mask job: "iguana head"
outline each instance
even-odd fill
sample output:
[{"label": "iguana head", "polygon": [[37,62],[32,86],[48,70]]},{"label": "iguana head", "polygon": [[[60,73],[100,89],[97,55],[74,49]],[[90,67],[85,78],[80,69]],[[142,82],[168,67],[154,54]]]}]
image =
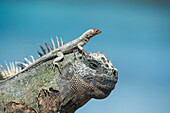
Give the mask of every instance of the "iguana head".
[{"label": "iguana head", "polygon": [[114,88],[116,83],[117,83],[118,77],[118,73],[117,69],[113,66],[110,60],[108,60],[104,54],[100,54],[100,52],[91,54],[93,53],[81,52],[83,53],[77,52],[76,55],[77,60],[75,60],[75,67],[74,65],[76,75],[78,76],[76,82],[81,83],[82,83],[82,86],[87,90],[88,94],[90,94],[92,98],[101,99],[107,97]]}]

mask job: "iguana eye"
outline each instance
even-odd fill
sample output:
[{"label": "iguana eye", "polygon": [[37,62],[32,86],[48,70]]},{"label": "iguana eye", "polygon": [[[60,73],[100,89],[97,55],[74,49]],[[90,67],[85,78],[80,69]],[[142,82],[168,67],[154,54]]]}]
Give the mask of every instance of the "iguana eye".
[{"label": "iguana eye", "polygon": [[89,67],[93,69],[95,69],[99,68],[99,63],[92,61],[91,63],[90,61]]}]

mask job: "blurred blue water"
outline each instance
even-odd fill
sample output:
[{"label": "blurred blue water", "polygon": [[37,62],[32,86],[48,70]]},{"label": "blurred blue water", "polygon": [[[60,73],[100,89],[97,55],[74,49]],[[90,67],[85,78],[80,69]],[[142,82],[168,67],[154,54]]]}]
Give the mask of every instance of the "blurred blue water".
[{"label": "blurred blue water", "polygon": [[56,36],[63,37],[64,42],[68,42],[78,37],[82,33],[87,30],[94,27],[102,30],[102,34],[95,37],[83,48],[90,52],[96,52],[100,50],[102,53],[106,53],[107,57],[111,60],[114,66],[118,68],[119,72],[119,81],[114,91],[110,95],[110,96],[103,100],[97,100],[93,99],[77,111],[77,113],[92,113],[96,112],[101,113],[163,113],[169,113],[170,109],[170,69],[170,12],[170,7],[166,5],[149,3],[135,2],[115,2],[111,1],[109,2],[95,1],[96,0],[84,2],[56,1],[47,2],[43,1],[28,1],[30,2],[22,1],[14,2],[0,1],[0,63],[4,65],[4,59],[8,62],[15,61],[23,61],[23,58],[32,55],[38,58],[36,51],[38,48],[38,43],[43,44],[44,40],[50,43],[50,38]]}]

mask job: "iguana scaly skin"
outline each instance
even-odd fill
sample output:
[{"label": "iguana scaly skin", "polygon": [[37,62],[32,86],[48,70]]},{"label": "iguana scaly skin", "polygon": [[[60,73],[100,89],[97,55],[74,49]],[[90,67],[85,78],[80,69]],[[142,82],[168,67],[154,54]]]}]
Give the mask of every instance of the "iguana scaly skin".
[{"label": "iguana scaly skin", "polygon": [[[38,62],[34,61],[35,64],[29,67],[24,67],[25,70],[14,75],[10,79],[4,80],[0,83],[0,112],[5,112],[9,113],[13,112],[36,113],[34,112],[49,113],[71,113],[75,112],[78,108],[82,106],[86,103],[92,98],[101,99],[107,97],[114,88],[118,78],[118,73],[117,69],[113,67],[112,63],[107,59],[105,55],[98,53],[88,53],[81,48],[81,46],[86,43],[83,41],[79,41],[84,43],[81,43],[76,44],[76,46],[71,46],[72,47],[69,51],[68,46],[65,46],[67,52],[61,49],[63,45],[60,48],[60,52],[64,54],[64,59],[56,60],[57,53],[52,57],[50,56],[54,51],[58,52],[58,50],[54,48],[54,43],[52,52],[50,54],[50,51],[41,57],[44,59]],[[79,48],[78,51],[71,52],[76,48]],[[70,54],[65,54],[68,52]],[[47,57],[42,57],[46,55]],[[66,44],[70,45],[70,43]],[[50,58],[46,58],[49,56]]]}]

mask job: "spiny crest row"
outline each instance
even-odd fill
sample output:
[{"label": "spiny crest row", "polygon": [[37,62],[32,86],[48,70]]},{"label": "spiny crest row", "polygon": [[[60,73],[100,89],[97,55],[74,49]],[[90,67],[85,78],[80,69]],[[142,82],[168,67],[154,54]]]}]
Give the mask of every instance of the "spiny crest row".
[{"label": "spiny crest row", "polygon": [[[16,74],[20,72],[21,70],[30,65],[36,61],[32,55],[31,56],[32,62],[26,58],[24,58],[26,62],[26,63],[21,62],[17,62],[13,63],[15,62],[11,62],[10,61],[9,66],[5,60],[5,62],[7,69],[7,71],[0,63],[0,73],[1,73],[3,78],[6,78]],[[51,51],[56,49],[57,48],[55,43],[54,42],[54,41],[51,37],[51,41],[52,43],[53,49],[51,48],[47,42],[45,42],[45,44],[47,48],[47,50],[41,45],[39,43],[39,45],[43,52],[45,54],[49,53]],[[60,47],[60,43],[58,38],[56,35],[57,42],[57,46]],[[64,39],[60,38],[61,42],[61,46],[64,45],[63,40]],[[44,55],[38,51],[37,51],[40,57]],[[1,69],[2,67],[2,71]],[[48,52],[47,51],[48,49]]]},{"label": "spiny crest row", "polygon": [[[41,45],[39,44],[40,47],[44,54],[46,54],[50,52],[53,50],[55,50],[57,48],[55,43],[54,42],[54,41],[51,37],[51,41],[53,48],[54,49],[51,48],[47,42],[45,42],[45,44],[47,48],[47,50]],[[57,43],[58,47],[60,47],[60,42],[58,37],[56,35]],[[60,38],[61,42],[61,46],[63,46],[64,45],[63,40],[64,39]],[[44,55],[43,54],[37,50],[38,53],[40,57]],[[48,52],[47,51],[48,49]]]},{"label": "spiny crest row", "polygon": [[[1,73],[3,78],[5,78],[9,77],[18,73],[23,69],[31,64],[35,62],[35,60],[33,56],[29,56],[32,58],[32,62],[26,58],[24,58],[27,63],[19,62],[17,62],[13,63],[15,62],[11,62],[10,61],[9,66],[5,60],[5,62],[7,69],[7,71],[0,63],[0,68],[1,66],[0,71]],[[1,69],[2,67],[2,71]]]},{"label": "spiny crest row", "polygon": [[[0,71],[1,73],[3,78],[6,78],[19,72],[20,70],[21,72],[21,67],[15,66],[16,65],[17,65],[16,61],[14,65],[14,62],[10,62],[9,64],[9,66],[5,60],[5,65],[6,63],[7,71],[0,63],[0,68],[1,66]],[[3,70],[1,70],[2,67]]]}]

